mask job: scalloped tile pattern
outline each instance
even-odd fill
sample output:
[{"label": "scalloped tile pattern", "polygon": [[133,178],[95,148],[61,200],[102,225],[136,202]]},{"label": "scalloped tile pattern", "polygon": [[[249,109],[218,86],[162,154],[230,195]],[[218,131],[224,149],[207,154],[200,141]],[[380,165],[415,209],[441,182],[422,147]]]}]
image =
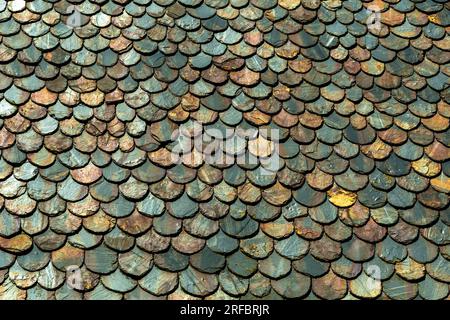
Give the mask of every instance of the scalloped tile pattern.
[{"label": "scalloped tile pattern", "polygon": [[[337,0],[73,0],[1,1],[0,6],[0,299],[427,299],[448,299],[450,279],[450,80],[450,5],[444,0],[341,1]],[[228,128],[279,130],[280,164],[276,174],[261,176],[259,165],[209,163],[196,156],[182,158],[177,165],[171,160],[172,133],[195,122],[224,133]],[[270,137],[251,137],[247,145],[252,155],[267,155],[261,143],[269,144]],[[81,276],[69,288],[70,272]]]}]

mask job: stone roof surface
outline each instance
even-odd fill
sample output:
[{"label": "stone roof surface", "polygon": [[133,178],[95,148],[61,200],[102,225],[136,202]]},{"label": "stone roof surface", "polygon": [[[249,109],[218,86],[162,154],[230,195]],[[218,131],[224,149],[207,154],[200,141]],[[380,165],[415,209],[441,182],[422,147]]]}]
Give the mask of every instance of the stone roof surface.
[{"label": "stone roof surface", "polygon": [[[450,106],[450,4],[445,0],[328,1],[308,0],[175,0],[1,1],[0,6],[0,299],[427,299],[448,299],[450,279]],[[236,142],[222,145],[211,160],[188,142],[200,137],[203,148],[222,138]],[[191,152],[178,154],[180,140]]]}]

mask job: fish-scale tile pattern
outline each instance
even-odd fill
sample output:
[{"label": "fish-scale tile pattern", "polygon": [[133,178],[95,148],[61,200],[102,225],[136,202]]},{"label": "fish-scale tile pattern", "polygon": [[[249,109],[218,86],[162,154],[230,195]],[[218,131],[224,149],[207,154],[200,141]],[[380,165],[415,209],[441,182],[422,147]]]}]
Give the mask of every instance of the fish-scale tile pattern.
[{"label": "fish-scale tile pattern", "polygon": [[[337,0],[70,0],[0,1],[0,299],[431,299],[448,299],[450,279],[450,80],[450,5],[444,0],[341,1]],[[228,130],[273,129],[279,134],[276,141],[268,133],[251,136],[219,154],[217,159],[260,157],[257,163],[206,161],[196,149],[175,161],[174,131],[184,130],[194,137],[196,122],[225,135]],[[262,174],[263,158],[270,156],[274,142],[279,146],[279,164],[271,174]],[[80,276],[79,283],[68,287],[72,271]]]}]

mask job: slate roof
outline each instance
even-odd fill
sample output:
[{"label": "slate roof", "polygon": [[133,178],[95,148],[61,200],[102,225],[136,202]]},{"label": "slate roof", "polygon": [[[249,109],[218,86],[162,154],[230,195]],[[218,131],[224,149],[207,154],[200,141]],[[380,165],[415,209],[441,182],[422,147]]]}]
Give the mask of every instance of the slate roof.
[{"label": "slate roof", "polygon": [[[339,1],[335,0],[95,0],[87,1],[0,1],[0,299],[300,299],[448,299],[450,278],[450,177],[449,2],[442,0]],[[195,121],[224,132],[227,128],[267,128],[279,131],[279,169],[273,174],[261,175],[258,164],[208,164],[197,156],[185,157],[176,165],[171,160],[171,134],[184,124],[188,128]],[[79,267],[81,286],[74,291],[65,283],[67,267]],[[265,150],[250,147],[255,136],[247,142],[252,156],[264,156]],[[79,26],[72,27],[74,5],[80,14]],[[380,28],[366,21],[376,18]],[[258,137],[266,145],[271,137]]]}]

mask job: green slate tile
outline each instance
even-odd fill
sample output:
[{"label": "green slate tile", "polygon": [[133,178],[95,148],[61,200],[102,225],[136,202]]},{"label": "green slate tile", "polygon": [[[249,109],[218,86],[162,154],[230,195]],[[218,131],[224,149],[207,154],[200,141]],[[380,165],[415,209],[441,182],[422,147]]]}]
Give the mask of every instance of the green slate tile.
[{"label": "green slate tile", "polygon": [[378,279],[383,281],[391,277],[392,275],[395,271],[394,265],[387,262],[376,256],[371,260],[365,263],[364,264],[364,272],[368,275],[375,279]]},{"label": "green slate tile", "polygon": [[68,238],[68,242],[73,246],[85,249],[90,249],[98,245],[102,240],[102,236],[88,232],[85,228],[81,228],[81,230],[77,233],[73,235]]},{"label": "green slate tile", "polygon": [[385,225],[391,225],[395,224],[398,220],[399,215],[397,210],[388,204],[386,206],[379,208],[378,208],[371,210],[371,216],[378,224]]},{"label": "green slate tile", "polygon": [[385,174],[377,169],[375,169],[369,176],[369,180],[372,186],[378,189],[380,189],[386,191],[392,188],[395,184],[395,178],[391,176]]},{"label": "green slate tile", "polygon": [[116,162],[111,162],[111,163],[104,168],[103,168],[102,172],[105,179],[113,183],[117,183],[124,182],[130,175],[130,170],[123,168],[115,163]]},{"label": "green slate tile", "polygon": [[180,232],[182,225],[181,220],[175,218],[169,214],[165,213],[160,216],[155,217],[153,221],[153,224],[154,228],[159,234],[167,236],[174,235],[178,234]]},{"label": "green slate tile", "polygon": [[134,208],[134,203],[125,199],[122,195],[118,195],[120,196],[116,199],[108,203],[102,204],[102,209],[108,214],[113,217],[118,218],[122,218],[128,216],[133,212]]},{"label": "green slate tile", "polygon": [[233,165],[232,167],[227,168],[223,171],[223,175],[224,181],[233,186],[237,186],[241,185],[245,182],[246,178],[246,174],[245,171],[238,166],[237,165]]},{"label": "green slate tile", "polygon": [[191,264],[194,268],[198,270],[209,274],[213,274],[218,272],[224,268],[225,264],[225,258],[221,255],[213,251],[207,247],[205,247],[200,251],[193,255],[189,259]]},{"label": "green slate tile", "polygon": [[424,280],[419,283],[419,295],[426,300],[438,300],[443,299],[448,296],[449,290],[448,285],[444,283],[435,280],[429,276],[426,276]]},{"label": "green slate tile", "polygon": [[289,275],[281,279],[276,281],[272,280],[271,283],[272,286],[275,291],[282,296],[288,298],[299,298],[303,297],[308,293],[311,283],[310,278],[294,271],[292,271]]},{"label": "green slate tile", "polygon": [[326,193],[322,192],[312,189],[306,182],[301,188],[293,192],[293,195],[295,199],[296,200],[301,204],[306,206],[311,207],[317,206],[324,202],[326,198]]},{"label": "green slate tile", "polygon": [[[4,94],[4,98],[10,103],[12,104],[19,105],[24,103],[29,99],[30,95],[31,94],[19,88],[14,85],[12,85]],[[13,76],[25,76],[29,74],[26,71],[22,74],[16,74]],[[19,69],[17,70],[21,70],[19,65]]]},{"label": "green slate tile", "polygon": [[141,277],[151,269],[153,265],[153,256],[143,251],[136,247],[133,248],[133,249],[125,253],[120,253],[118,257],[118,261],[120,269],[125,273],[131,276],[137,277]]},{"label": "green slate tile", "polygon": [[430,276],[439,281],[448,282],[446,283],[450,282],[450,268],[448,262],[448,260],[441,254],[437,256],[437,258],[431,263],[426,265],[426,269]]},{"label": "green slate tile", "polygon": [[59,154],[58,157],[59,161],[65,166],[71,169],[76,169],[81,168],[87,165],[89,161],[89,156],[83,153],[82,153],[74,148],[71,149],[65,152]]},{"label": "green slate tile", "polygon": [[97,200],[104,202],[110,202],[117,198],[118,196],[118,189],[117,185],[113,184],[102,178],[97,182],[91,185],[90,184],[89,191],[91,195],[91,196]]},{"label": "green slate tile", "polygon": [[158,297],[151,294],[147,292],[140,287],[139,286],[137,287],[131,291],[125,294],[124,297],[125,300],[164,300],[164,296]]},{"label": "green slate tile", "polygon": [[292,234],[289,238],[275,242],[275,249],[280,255],[292,260],[298,259],[307,253],[309,247],[309,243],[295,234]]},{"label": "green slate tile", "polygon": [[258,266],[257,261],[252,259],[244,254],[240,251],[237,251],[231,255],[227,257],[227,266],[230,270],[230,271],[239,276],[245,277],[249,277],[257,271]]},{"label": "green slate tile", "polygon": [[167,252],[155,255],[154,258],[154,262],[159,268],[173,272],[178,272],[183,270],[187,268],[189,263],[189,256],[179,253],[171,248]]},{"label": "green slate tile", "polygon": [[42,269],[47,265],[50,260],[50,254],[46,252],[41,251],[40,249],[35,246],[34,246],[30,252],[26,255],[20,256],[17,259],[18,264],[24,269],[31,272],[36,271],[38,271]]},{"label": "green slate tile", "polygon": [[266,235],[260,231],[259,233],[251,238],[245,239],[241,241],[240,246],[241,250],[246,254],[254,258],[259,259],[266,258],[273,250],[273,240]]},{"label": "green slate tile", "polygon": [[27,291],[27,300],[54,300],[55,298],[54,293],[51,291],[43,289],[40,285],[38,285],[31,288]]},{"label": "green slate tile", "polygon": [[[300,147],[300,151],[305,155],[315,160],[322,160],[329,156],[333,150],[329,145],[322,143],[318,140],[315,140],[314,142],[307,146],[302,146]],[[340,143],[341,144],[347,144],[345,140]],[[346,146],[341,149],[345,150]],[[348,148],[351,149],[351,147]]]},{"label": "green slate tile", "polygon": [[93,272],[100,274],[107,274],[113,272],[117,267],[117,253],[103,245],[101,245],[95,249],[87,250],[85,253],[85,264],[87,268]]},{"label": "green slate tile", "polygon": [[38,201],[46,200],[50,198],[56,194],[56,184],[46,180],[39,176],[34,180],[32,181],[27,184],[28,189],[28,193],[31,198]]},{"label": "green slate tile", "polygon": [[390,279],[383,283],[383,291],[386,295],[392,299],[397,300],[409,300],[414,299],[418,292],[418,285],[401,279],[399,276],[395,275]]},{"label": "green slate tile", "polygon": [[56,269],[51,262],[50,262],[45,269],[42,269],[39,273],[38,284],[42,287],[49,290],[53,290],[57,288],[64,282],[65,278],[65,273],[62,272]]},{"label": "green slate tile", "polygon": [[303,274],[314,277],[314,278],[319,277],[327,273],[330,267],[329,263],[323,262],[316,259],[311,255],[309,254],[299,260],[297,260],[292,263],[292,267],[297,271]]},{"label": "green slate tile", "polygon": [[376,132],[369,126],[368,125],[365,129],[359,130],[355,128],[351,125],[350,125],[345,129],[344,130],[344,134],[347,139],[351,142],[357,144],[363,144],[361,145],[369,144],[375,140],[376,136]]},{"label": "green slate tile", "polygon": [[[352,191],[357,191],[363,189],[367,184],[368,180],[366,176],[362,174],[352,171],[354,170],[348,169],[347,171],[339,175],[335,175],[335,181],[338,185],[347,190]],[[350,165],[359,159],[355,158],[354,158],[350,161]]]},{"label": "green slate tile", "polygon": [[208,239],[206,245],[212,250],[218,253],[229,253],[233,251],[237,248],[238,248],[239,244],[238,240],[229,236],[222,231],[220,229],[219,232],[215,234],[215,235]]},{"label": "green slate tile", "polygon": [[160,180],[164,177],[165,173],[165,170],[152,164],[150,161],[146,160],[145,162],[138,167],[132,170],[132,173],[135,178],[143,182],[150,183],[152,183]]},{"label": "green slate tile", "polygon": [[54,182],[59,182],[64,181],[69,174],[69,170],[59,161],[57,160],[49,167],[40,170],[40,175],[44,178],[50,180]]},{"label": "green slate tile", "polygon": [[167,172],[168,177],[173,181],[173,182],[183,184],[187,183],[195,179],[196,173],[196,171],[191,168],[187,167],[182,164],[180,164],[170,168]]},{"label": "green slate tile", "polygon": [[210,294],[215,291],[218,286],[218,280],[216,275],[202,273],[190,267],[184,271],[180,272],[180,285],[184,290],[193,295],[202,297]]},{"label": "green slate tile", "polygon": [[438,250],[437,246],[430,242],[426,240],[421,236],[419,236],[418,239],[407,247],[409,256],[416,261],[420,263],[428,263],[432,261],[436,258],[438,254]]},{"label": "green slate tile", "polygon": [[329,157],[317,163],[319,169],[329,174],[336,175],[341,173],[345,171],[348,167],[349,163],[334,152],[329,155]]}]

